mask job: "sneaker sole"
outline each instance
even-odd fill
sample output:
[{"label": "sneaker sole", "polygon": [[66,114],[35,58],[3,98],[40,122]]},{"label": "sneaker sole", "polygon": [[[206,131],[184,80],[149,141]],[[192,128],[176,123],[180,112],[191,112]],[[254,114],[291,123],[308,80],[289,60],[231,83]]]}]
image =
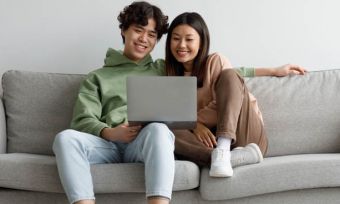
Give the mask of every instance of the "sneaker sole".
[{"label": "sneaker sole", "polygon": [[232,177],[233,175],[233,171],[225,173],[227,172],[223,171],[220,171],[210,170],[209,172],[209,176],[212,177]]}]

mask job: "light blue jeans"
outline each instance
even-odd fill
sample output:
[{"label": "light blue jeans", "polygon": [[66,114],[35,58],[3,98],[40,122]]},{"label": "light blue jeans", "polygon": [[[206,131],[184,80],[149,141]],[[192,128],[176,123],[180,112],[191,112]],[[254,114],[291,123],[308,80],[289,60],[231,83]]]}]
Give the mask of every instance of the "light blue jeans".
[{"label": "light blue jeans", "polygon": [[53,145],[53,150],[56,156],[57,165],[61,181],[70,203],[86,199],[95,199],[93,190],[92,175],[91,177],[90,164],[109,163],[144,163],[145,167],[145,176],[146,196],[159,196],[171,198],[175,167],[174,154],[174,135],[165,124],[157,123],[151,123],[142,129],[135,140],[128,144],[124,143],[111,142],[99,137],[89,134],[73,130],[65,130],[56,135]]}]

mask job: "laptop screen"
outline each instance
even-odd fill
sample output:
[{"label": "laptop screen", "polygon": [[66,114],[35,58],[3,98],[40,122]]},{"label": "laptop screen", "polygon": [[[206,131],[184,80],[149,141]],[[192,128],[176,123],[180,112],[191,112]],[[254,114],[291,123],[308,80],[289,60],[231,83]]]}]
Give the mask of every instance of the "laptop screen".
[{"label": "laptop screen", "polygon": [[131,76],[127,78],[127,100],[128,120],[130,125],[144,125],[153,122],[159,122],[167,124],[170,129],[192,129],[196,126],[197,114],[197,81],[196,77],[172,76]]}]

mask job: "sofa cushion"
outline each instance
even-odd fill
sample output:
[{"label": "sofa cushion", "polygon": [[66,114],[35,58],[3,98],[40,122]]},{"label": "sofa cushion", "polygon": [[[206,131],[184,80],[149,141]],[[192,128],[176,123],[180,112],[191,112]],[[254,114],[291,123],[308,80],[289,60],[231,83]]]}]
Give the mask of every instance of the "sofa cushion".
[{"label": "sofa cushion", "polygon": [[203,199],[210,200],[221,200],[238,198],[264,194],[269,193],[282,192],[291,190],[306,189],[329,187],[340,187],[340,154],[306,154],[304,155],[296,155],[273,157],[266,158],[262,163],[258,164],[243,166],[235,168],[233,177],[227,178],[213,178],[208,175],[210,169],[206,168],[202,169],[201,177],[200,192]]},{"label": "sofa cushion", "polygon": [[73,110],[74,103],[77,95],[80,83],[84,76],[82,75],[45,73],[21,71],[9,71],[4,74],[2,79],[3,91],[3,97],[7,120],[7,140],[8,138],[7,151],[10,152],[32,153],[41,154],[47,154],[52,155],[52,145],[55,135],[62,130],[69,128]]},{"label": "sofa cushion", "polygon": [[327,71],[316,71],[307,73],[305,76],[275,77],[258,77],[248,79],[247,84],[250,90],[256,97],[264,119],[265,129],[269,142],[269,146],[267,156],[274,156],[294,154],[315,153],[327,153],[340,152],[340,76],[340,70],[331,70]]},{"label": "sofa cushion", "polygon": [[[45,192],[55,192],[60,193],[64,192],[60,182],[56,165],[55,157],[44,155],[38,155],[22,153],[11,153],[9,154],[0,154],[0,186],[6,188],[26,190]],[[91,169],[93,180],[95,193],[140,192],[145,192],[144,167],[142,163],[122,163],[118,164],[100,164],[92,165]],[[173,190],[177,191],[193,189],[198,187],[200,174],[198,166],[191,162],[185,161],[176,161],[175,166],[175,177]]]}]

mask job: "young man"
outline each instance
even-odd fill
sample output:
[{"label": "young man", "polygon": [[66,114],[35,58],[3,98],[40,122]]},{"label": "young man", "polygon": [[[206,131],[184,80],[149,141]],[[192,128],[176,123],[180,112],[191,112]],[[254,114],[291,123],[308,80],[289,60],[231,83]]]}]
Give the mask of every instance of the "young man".
[{"label": "young man", "polygon": [[90,169],[90,164],[105,163],[140,162],[145,163],[146,196],[150,204],[161,204],[170,202],[174,176],[174,135],[165,124],[157,123],[152,123],[143,128],[136,126],[128,126],[127,121],[127,114],[125,82],[128,75],[164,75],[164,61],[160,60],[153,62],[150,53],[157,42],[167,30],[168,24],[168,17],[163,14],[160,9],[145,2],[134,2],[123,10],[118,17],[124,44],[123,53],[110,48],[107,53],[104,67],[90,73],[81,85],[75,107],[71,126],[72,130],[64,130],[56,136],[53,146],[61,181],[70,203],[82,204],[95,202],[92,179]]}]

